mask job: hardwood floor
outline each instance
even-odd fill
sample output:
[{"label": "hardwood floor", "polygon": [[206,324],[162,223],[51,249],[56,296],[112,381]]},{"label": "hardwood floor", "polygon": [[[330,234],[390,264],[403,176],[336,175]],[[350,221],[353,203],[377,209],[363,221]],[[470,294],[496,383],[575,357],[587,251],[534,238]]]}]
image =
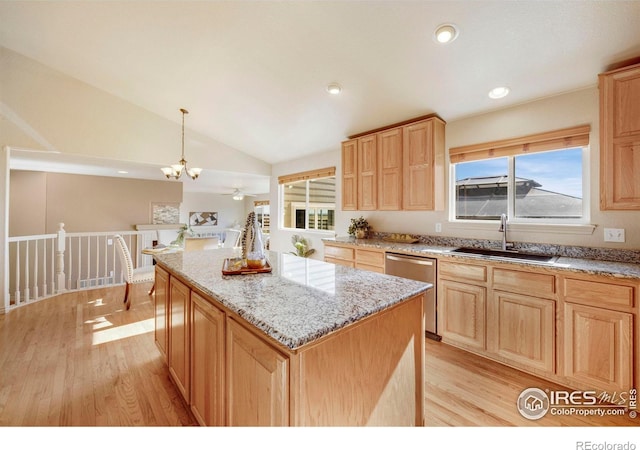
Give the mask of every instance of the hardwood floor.
[{"label": "hardwood floor", "polygon": [[0,317],[0,425],[7,426],[168,426],[195,425],[196,421],[184,404],[168,375],[167,369],[153,341],[153,305],[147,292],[152,284],[132,285],[132,307],[127,312],[123,303],[124,286],[69,293],[19,308]]},{"label": "hardwood floor", "polygon": [[[132,307],[127,312],[122,302],[124,286],[69,293],[22,307],[0,316],[0,426],[189,426],[197,424],[169,377],[167,368],[153,341],[153,299],[147,295],[150,284],[132,285]],[[562,389],[556,385],[446,345],[426,339],[426,425],[434,427],[457,426],[497,427],[508,426],[526,427],[553,426],[639,426],[640,419],[617,417],[546,416],[536,422],[523,418],[516,409],[516,401],[522,390],[529,387],[544,389]]]}]

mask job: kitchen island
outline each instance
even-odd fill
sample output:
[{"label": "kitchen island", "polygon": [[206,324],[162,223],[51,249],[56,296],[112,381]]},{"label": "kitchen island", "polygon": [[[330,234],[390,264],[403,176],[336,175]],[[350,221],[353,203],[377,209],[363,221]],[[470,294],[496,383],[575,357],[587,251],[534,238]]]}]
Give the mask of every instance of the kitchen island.
[{"label": "kitchen island", "polygon": [[171,377],[201,424],[219,426],[364,426],[405,426],[424,425],[424,325],[422,313],[424,293],[431,288],[430,284],[353,269],[282,253],[267,252],[272,272],[243,275],[222,275],[224,259],[235,256],[234,248],[156,255],[156,343],[165,356]]}]

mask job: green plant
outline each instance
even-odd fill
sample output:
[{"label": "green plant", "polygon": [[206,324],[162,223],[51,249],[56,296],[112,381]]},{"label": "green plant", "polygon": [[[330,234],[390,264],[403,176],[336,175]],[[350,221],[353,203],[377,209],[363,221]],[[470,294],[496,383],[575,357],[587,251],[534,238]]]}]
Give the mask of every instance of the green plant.
[{"label": "green plant", "polygon": [[308,257],[315,253],[315,249],[310,248],[310,244],[307,239],[299,235],[293,235],[291,240],[294,247],[295,247],[296,251],[291,253],[297,256],[304,257]]},{"label": "green plant", "polygon": [[189,236],[193,235],[193,232],[191,228],[188,224],[184,224],[180,229],[180,230],[177,235],[177,239],[170,244],[180,245],[183,245],[185,236]]},{"label": "green plant", "polygon": [[356,230],[360,229],[367,230],[367,232],[370,228],[370,226],[367,220],[362,216],[358,217],[360,218],[351,218],[351,222],[349,227],[348,230],[348,234],[352,236],[356,234]]}]

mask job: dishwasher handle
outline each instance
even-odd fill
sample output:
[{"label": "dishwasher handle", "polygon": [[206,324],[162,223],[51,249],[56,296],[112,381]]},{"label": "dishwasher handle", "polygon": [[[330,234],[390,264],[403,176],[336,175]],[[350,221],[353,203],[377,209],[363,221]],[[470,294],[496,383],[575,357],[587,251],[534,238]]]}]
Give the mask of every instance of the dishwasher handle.
[{"label": "dishwasher handle", "polygon": [[434,261],[422,259],[406,258],[396,256],[387,254],[386,257],[389,260],[396,261],[400,261],[417,265],[432,266]]}]

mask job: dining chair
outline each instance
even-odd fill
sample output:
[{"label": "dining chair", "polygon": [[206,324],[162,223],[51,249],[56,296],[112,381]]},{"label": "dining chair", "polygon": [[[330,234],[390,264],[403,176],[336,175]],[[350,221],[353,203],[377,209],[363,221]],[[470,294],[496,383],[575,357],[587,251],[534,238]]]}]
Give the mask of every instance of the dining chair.
[{"label": "dining chair", "polygon": [[219,237],[205,237],[203,238],[193,237],[190,238],[185,238],[184,243],[184,251],[206,250],[209,249],[219,249]]},{"label": "dining chair", "polygon": [[225,231],[225,239],[223,245],[224,248],[229,248],[238,247],[240,238],[241,234],[240,230],[231,229]]},{"label": "dining chair", "polygon": [[132,284],[148,282],[154,282],[151,289],[148,293],[148,295],[152,295],[155,289],[155,266],[149,266],[137,268],[134,268],[130,251],[124,239],[121,235],[116,235],[114,236],[119,255],[123,273],[126,282],[124,302],[128,311],[130,308],[130,300],[129,295],[130,285]]}]

